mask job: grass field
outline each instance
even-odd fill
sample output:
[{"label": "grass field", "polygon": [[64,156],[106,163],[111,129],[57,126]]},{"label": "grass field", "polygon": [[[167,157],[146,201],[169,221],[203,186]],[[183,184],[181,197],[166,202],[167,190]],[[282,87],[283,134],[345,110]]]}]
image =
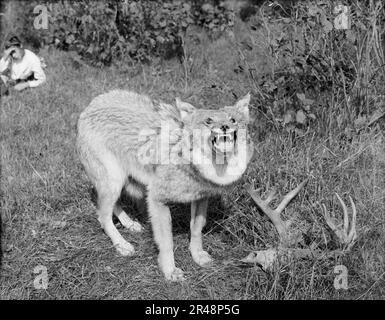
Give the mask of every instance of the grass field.
[{"label": "grass field", "polygon": [[[78,115],[96,95],[114,88],[134,90],[171,102],[178,96],[200,107],[215,107],[235,102],[233,92],[239,96],[252,89],[244,76],[225,70],[226,58],[220,55],[220,42],[216,52],[208,52],[214,64],[187,78],[183,66],[176,62],[165,63],[160,67],[123,68],[115,67],[97,69],[78,62],[71,54],[54,50],[42,50],[39,54],[46,59],[48,82],[42,87],[3,97],[1,103],[1,178],[2,258],[0,292],[0,299],[376,299],[385,297],[385,154],[384,127],[381,123],[356,133],[347,141],[337,134],[322,137],[311,130],[294,137],[286,131],[274,126],[257,107],[258,101],[252,100],[253,121],[251,132],[256,146],[255,157],[242,183],[219,199],[211,200],[209,207],[209,220],[205,230],[204,245],[217,261],[210,268],[201,268],[194,264],[188,250],[189,228],[189,207],[176,205],[172,208],[176,264],[186,272],[187,280],[182,283],[165,282],[156,263],[157,250],[152,238],[148,217],[137,217],[145,226],[144,233],[132,235],[119,226],[120,233],[136,247],[136,254],[130,258],[118,256],[109,239],[102,231],[96,218],[93,192],[74,151]],[[296,216],[296,222],[307,224],[306,235],[313,241],[323,242],[331,237],[325,225],[319,203],[323,203],[339,217],[341,209],[333,194],[337,192],[347,201],[350,194],[357,205],[358,241],[349,253],[341,258],[292,260],[278,266],[274,271],[265,272],[258,266],[236,263],[251,251],[272,246],[277,243],[277,236],[270,222],[258,210],[243,188],[246,182],[266,190],[276,187],[282,196],[306,178],[310,181],[285,212],[285,216]],[[348,290],[336,290],[333,285],[336,275],[333,268],[338,265],[345,265],[348,271]],[[33,288],[37,265],[47,267],[49,281],[47,290]],[[135,214],[135,208],[128,200],[125,207],[129,213]]]}]

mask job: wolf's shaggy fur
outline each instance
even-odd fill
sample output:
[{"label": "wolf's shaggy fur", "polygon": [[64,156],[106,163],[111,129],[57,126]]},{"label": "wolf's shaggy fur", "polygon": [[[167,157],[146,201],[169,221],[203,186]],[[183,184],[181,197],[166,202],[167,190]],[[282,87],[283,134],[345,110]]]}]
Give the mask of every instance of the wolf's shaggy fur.
[{"label": "wolf's shaggy fur", "polygon": [[[155,240],[159,249],[158,264],[167,279],[175,281],[183,280],[183,272],[175,266],[174,260],[170,210],[166,204],[170,202],[191,202],[191,233],[190,250],[194,261],[202,266],[212,261],[210,255],[203,250],[201,232],[206,220],[207,198],[222,193],[223,189],[239,180],[245,170],[253,152],[253,147],[247,136],[238,134],[238,144],[231,153],[217,153],[223,161],[219,164],[212,160],[214,145],[210,139],[213,134],[219,132],[219,138],[226,134],[226,128],[232,132],[246,131],[248,120],[248,111],[249,95],[240,100],[235,106],[225,107],[217,111],[197,109],[191,105],[178,99],[175,106],[152,100],[146,96],[131,92],[116,90],[96,97],[79,117],[77,145],[81,161],[98,194],[98,220],[120,254],[125,255],[133,255],[134,247],[122,237],[112,222],[112,214],[115,214],[123,226],[133,231],[140,231],[142,225],[128,217],[117,202],[124,188],[132,197],[139,199],[146,197]],[[166,144],[167,150],[171,150],[179,162],[159,161],[159,150]],[[164,126],[169,129],[168,139],[162,141]],[[228,140],[222,139],[222,149],[230,146]],[[197,137],[192,134],[196,130],[202,133]],[[189,151],[187,157],[183,150]]]}]

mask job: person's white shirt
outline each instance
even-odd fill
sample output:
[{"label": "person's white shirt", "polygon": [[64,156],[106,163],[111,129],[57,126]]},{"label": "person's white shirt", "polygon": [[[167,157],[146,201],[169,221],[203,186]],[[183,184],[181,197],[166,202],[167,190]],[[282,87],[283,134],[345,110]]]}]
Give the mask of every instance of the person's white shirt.
[{"label": "person's white shirt", "polygon": [[4,72],[10,66],[10,78],[13,80],[24,80],[33,74],[35,79],[35,80],[28,81],[29,87],[36,87],[40,85],[46,81],[46,76],[42,68],[40,60],[38,56],[28,49],[24,49],[24,54],[23,58],[19,61],[14,60],[11,64],[11,58],[5,59],[1,57],[0,64],[0,73]]}]

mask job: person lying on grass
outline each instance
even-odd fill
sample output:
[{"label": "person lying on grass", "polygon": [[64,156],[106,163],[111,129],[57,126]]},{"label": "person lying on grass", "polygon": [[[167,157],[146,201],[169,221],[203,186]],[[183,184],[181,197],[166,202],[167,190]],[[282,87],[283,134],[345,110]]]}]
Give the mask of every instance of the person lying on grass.
[{"label": "person lying on grass", "polygon": [[14,36],[6,42],[4,53],[0,61],[0,75],[1,79],[0,84],[1,88],[0,95],[8,94],[8,89],[13,86],[14,89],[18,91],[31,87],[36,87],[42,84],[46,81],[46,76],[43,70],[39,57],[31,51],[27,49],[24,49],[22,44],[18,37]]}]

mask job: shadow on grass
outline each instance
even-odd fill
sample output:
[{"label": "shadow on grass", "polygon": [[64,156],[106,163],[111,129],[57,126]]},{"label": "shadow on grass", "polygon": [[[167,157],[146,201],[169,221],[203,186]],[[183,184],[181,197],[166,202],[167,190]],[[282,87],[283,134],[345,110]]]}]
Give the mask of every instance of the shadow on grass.
[{"label": "shadow on grass", "polygon": [[[190,204],[174,203],[170,205],[170,209],[172,218],[173,230],[173,235],[185,234],[190,232]],[[144,200],[135,200],[123,192],[119,201],[119,202],[125,212],[126,212],[132,217],[144,225],[149,222],[149,216],[146,201]],[[217,222],[226,218],[226,209],[220,196],[209,199],[207,222],[205,228],[207,230],[219,231],[219,226]],[[95,188],[91,187],[89,190],[90,198],[94,205],[97,206],[97,192]],[[114,221],[118,221],[117,220],[114,216]]]},{"label": "shadow on grass", "polygon": [[[190,231],[190,204],[179,204],[175,203],[170,206],[173,224],[173,232],[175,235],[189,233]],[[223,220],[225,216],[224,212],[226,211],[222,201],[221,197],[210,198],[209,200],[207,218],[207,222],[204,230],[210,230],[219,231],[218,228],[220,228],[216,222]]]}]

